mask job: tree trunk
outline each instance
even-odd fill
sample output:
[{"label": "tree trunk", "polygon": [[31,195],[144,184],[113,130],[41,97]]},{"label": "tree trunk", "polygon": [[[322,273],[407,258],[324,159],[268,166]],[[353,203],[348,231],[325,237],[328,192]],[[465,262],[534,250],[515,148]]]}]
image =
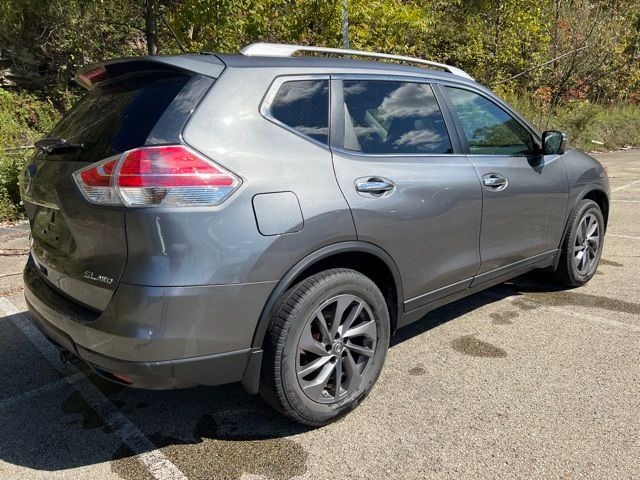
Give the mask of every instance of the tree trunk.
[{"label": "tree trunk", "polygon": [[147,44],[147,50],[149,55],[157,55],[158,51],[157,24],[157,0],[145,0],[144,7],[145,5],[145,33]]}]

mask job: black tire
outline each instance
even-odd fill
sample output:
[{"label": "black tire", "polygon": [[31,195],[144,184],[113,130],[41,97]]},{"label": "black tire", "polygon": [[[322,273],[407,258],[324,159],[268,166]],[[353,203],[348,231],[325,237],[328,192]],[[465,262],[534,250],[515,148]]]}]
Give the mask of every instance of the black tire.
[{"label": "black tire", "polygon": [[[602,251],[604,238],[604,219],[601,210],[597,203],[591,200],[585,199],[580,202],[570,220],[568,231],[563,243],[560,255],[558,266],[555,273],[558,281],[568,287],[577,287],[585,284],[592,278],[596,271],[598,266]],[[581,227],[586,219],[591,216],[594,217],[598,224],[598,244],[595,250],[588,250],[592,260],[585,266],[581,269],[577,263],[575,250],[579,248],[580,239],[576,237],[581,234]]]},{"label": "black tire", "polygon": [[[360,403],[370,391],[378,378],[387,353],[390,334],[390,318],[384,297],[372,280],[357,271],[346,269],[332,269],[315,274],[290,288],[281,298],[275,308],[270,329],[265,339],[260,388],[260,393],[264,400],[281,413],[300,423],[312,426],[322,426],[344,415]],[[333,380],[316,401],[309,397],[309,390],[303,390],[304,377],[299,380],[298,375],[305,366],[300,363],[309,355],[316,360],[330,355],[332,364],[340,363],[340,381],[336,380],[336,367],[334,367]],[[331,326],[323,333],[315,333],[318,345],[324,345],[328,353],[314,357],[299,347],[304,338],[309,338],[317,320],[320,310],[324,326]],[[368,334],[375,342],[364,337],[364,342],[369,341],[371,348],[362,359],[355,350],[350,350],[353,345],[346,332],[354,332],[356,326],[365,324],[369,333],[375,324],[375,334]],[[340,333],[332,334],[334,318],[338,318],[337,310],[346,302],[348,306],[341,310],[345,318],[355,318],[352,323],[336,324],[341,332],[345,327],[344,338],[337,339]],[[354,358],[358,358],[361,370],[353,376],[359,382],[349,381],[348,389],[342,382],[353,372]],[[335,309],[324,314],[331,319],[325,321],[322,308],[332,309],[331,302],[335,302]],[[328,394],[332,383],[334,391],[333,398]],[[328,363],[321,368],[330,368]],[[349,304],[352,295],[355,300]],[[348,362],[352,369],[347,369]]]}]

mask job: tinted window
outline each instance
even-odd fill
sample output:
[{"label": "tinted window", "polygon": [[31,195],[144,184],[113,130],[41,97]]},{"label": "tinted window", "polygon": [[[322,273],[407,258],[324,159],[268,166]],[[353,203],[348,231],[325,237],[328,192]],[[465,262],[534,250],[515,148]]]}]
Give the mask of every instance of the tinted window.
[{"label": "tinted window", "polygon": [[329,90],[328,80],[296,80],[284,82],[278,91],[270,107],[270,112],[272,117],[301,133],[328,145]]},{"label": "tinted window", "polygon": [[404,153],[409,154],[434,153],[452,153],[451,142],[440,109],[430,85],[421,83],[368,80],[344,80],[345,126],[345,149],[374,154]]},{"label": "tinted window", "polygon": [[510,115],[491,101],[480,95],[466,90],[449,87],[445,87],[449,94],[462,125],[471,153],[476,154],[506,154],[511,155],[526,154],[533,151],[533,138],[527,129]]},{"label": "tinted window", "polygon": [[[61,137],[72,143],[81,143],[85,145],[85,149],[79,153],[77,160],[96,161],[121,152],[144,145],[148,140],[156,125],[163,124],[163,131],[171,127],[173,136],[177,139],[182,126],[188,115],[203,91],[201,83],[196,77],[182,76],[166,76],[145,74],[144,76],[136,76],[100,87],[93,88],[61,121],[48,136],[57,138]],[[192,95],[195,84],[199,84],[196,96]],[[165,112],[172,118],[161,121]],[[169,108],[175,99],[175,105]]]}]

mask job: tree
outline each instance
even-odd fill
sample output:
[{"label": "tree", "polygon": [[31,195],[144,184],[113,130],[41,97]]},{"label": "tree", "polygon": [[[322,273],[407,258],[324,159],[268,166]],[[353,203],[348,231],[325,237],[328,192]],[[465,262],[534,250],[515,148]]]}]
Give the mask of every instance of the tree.
[{"label": "tree", "polygon": [[157,7],[157,0],[144,0],[145,34],[147,46],[148,55],[157,55],[158,51],[158,33],[157,20],[158,16]]}]

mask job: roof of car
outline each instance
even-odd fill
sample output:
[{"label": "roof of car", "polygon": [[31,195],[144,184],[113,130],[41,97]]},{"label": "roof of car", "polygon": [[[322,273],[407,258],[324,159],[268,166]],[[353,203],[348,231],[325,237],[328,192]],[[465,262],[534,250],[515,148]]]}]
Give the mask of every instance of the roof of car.
[{"label": "roof of car", "polygon": [[213,58],[219,58],[226,66],[236,68],[315,68],[333,71],[347,70],[352,71],[359,70],[365,73],[385,71],[391,74],[410,74],[470,84],[476,84],[476,82],[455,74],[434,69],[384,61],[357,60],[349,58],[321,57],[313,56],[262,56],[235,54],[216,54],[210,54]]},{"label": "roof of car", "polygon": [[463,76],[440,70],[422,66],[416,66],[395,62],[375,60],[363,60],[350,58],[309,56],[270,56],[210,53],[189,53],[174,55],[165,55],[118,58],[83,67],[78,72],[77,78],[88,72],[101,67],[120,69],[136,69],[145,64],[161,64],[171,68],[185,69],[216,78],[220,75],[225,67],[236,68],[268,68],[291,69],[293,74],[295,69],[316,69],[321,73],[355,73],[385,75],[404,75],[419,76],[424,78],[445,80],[484,88],[474,81]]}]

